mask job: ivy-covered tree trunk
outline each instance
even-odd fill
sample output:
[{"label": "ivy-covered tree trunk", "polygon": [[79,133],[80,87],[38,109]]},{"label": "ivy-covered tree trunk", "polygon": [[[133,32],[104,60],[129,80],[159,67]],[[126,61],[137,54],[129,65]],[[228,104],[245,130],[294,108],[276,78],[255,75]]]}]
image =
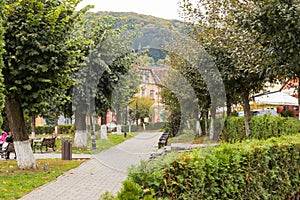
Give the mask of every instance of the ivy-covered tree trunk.
[{"label": "ivy-covered tree trunk", "polygon": [[5,109],[9,124],[9,127],[13,135],[14,142],[14,146],[16,154],[18,167],[22,169],[27,168],[36,168],[36,164],[35,160],[29,139],[28,134],[26,131],[24,116],[21,108],[21,104],[18,99],[14,98],[11,98],[7,97],[5,103]]},{"label": "ivy-covered tree trunk", "polygon": [[244,114],[245,124],[246,138],[249,138],[250,134],[250,120],[251,116],[250,111],[249,94],[249,91],[245,90],[242,94],[242,98],[244,106]]},{"label": "ivy-covered tree trunk", "polygon": [[74,147],[81,148],[86,148],[87,146],[87,138],[86,121],[86,114],[83,113],[85,112],[81,112],[80,109],[77,109],[75,112],[75,128],[76,126],[74,142]]}]

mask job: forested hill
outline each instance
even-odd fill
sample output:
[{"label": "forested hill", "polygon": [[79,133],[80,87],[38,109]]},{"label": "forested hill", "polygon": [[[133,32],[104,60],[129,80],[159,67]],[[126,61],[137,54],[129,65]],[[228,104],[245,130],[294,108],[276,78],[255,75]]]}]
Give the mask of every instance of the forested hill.
[{"label": "forested hill", "polygon": [[172,35],[176,32],[184,33],[185,27],[186,29],[184,22],[179,20],[169,20],[147,15],[139,14],[131,12],[97,12],[96,15],[109,15],[126,19],[126,23],[136,26],[141,35],[133,40],[133,48],[137,50],[140,49],[150,49],[150,56],[154,58],[155,62],[159,59],[163,59],[165,54],[161,52],[157,52],[158,47],[160,47],[171,41]]}]

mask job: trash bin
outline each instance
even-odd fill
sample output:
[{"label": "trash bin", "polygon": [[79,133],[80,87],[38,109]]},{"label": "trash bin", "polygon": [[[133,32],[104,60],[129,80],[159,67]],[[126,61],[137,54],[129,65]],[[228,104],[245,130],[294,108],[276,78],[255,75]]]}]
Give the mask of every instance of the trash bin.
[{"label": "trash bin", "polygon": [[62,160],[72,160],[72,141],[70,140],[62,140]]}]

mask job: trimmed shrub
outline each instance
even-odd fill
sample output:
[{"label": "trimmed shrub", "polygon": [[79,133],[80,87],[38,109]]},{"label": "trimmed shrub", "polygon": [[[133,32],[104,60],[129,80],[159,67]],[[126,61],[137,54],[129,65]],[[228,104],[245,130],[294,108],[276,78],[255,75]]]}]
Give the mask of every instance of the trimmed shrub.
[{"label": "trimmed shrub", "polygon": [[[300,129],[300,121],[295,118],[265,115],[261,116],[255,116],[251,118],[250,123],[250,139],[266,139],[272,137],[278,137],[282,135],[289,135],[298,133]],[[238,142],[246,139],[245,127],[244,118],[242,117],[230,117],[225,120],[224,127],[221,134],[220,139],[224,141],[233,143],[234,142]]]},{"label": "trimmed shrub", "polygon": [[[165,126],[165,122],[157,122],[153,123],[146,123],[146,130],[160,130]],[[131,127],[131,131],[134,132],[142,131],[143,129],[142,125],[136,126],[136,124],[132,124]],[[129,131],[129,125],[122,125],[122,131],[124,131],[125,127],[127,132]]]},{"label": "trimmed shrub", "polygon": [[230,117],[225,120],[225,121],[221,136],[221,140],[228,142],[238,142],[244,140],[246,137],[245,131],[245,127],[244,118],[240,117]]},{"label": "trimmed shrub", "polygon": [[37,126],[36,129],[36,134],[53,134],[55,131],[55,127],[53,126]]},{"label": "trimmed shrub", "polygon": [[60,129],[60,134],[68,134],[75,133],[71,131],[75,130],[75,125],[73,124],[67,124],[65,125],[58,125],[59,131]]},{"label": "trimmed shrub", "polygon": [[154,123],[147,123],[146,126],[146,130],[160,130],[165,126],[165,122],[156,122]]},{"label": "trimmed shrub", "polygon": [[[283,136],[279,138],[271,138],[267,140],[249,140],[233,144],[225,143],[213,148],[201,148],[175,156],[171,153],[156,162],[151,161],[147,162],[143,162],[140,166],[133,168],[129,171],[129,177],[145,191],[154,191],[154,198],[173,199],[286,199],[297,194],[300,189],[300,134],[292,136]],[[142,193],[138,198],[144,198]]]}]

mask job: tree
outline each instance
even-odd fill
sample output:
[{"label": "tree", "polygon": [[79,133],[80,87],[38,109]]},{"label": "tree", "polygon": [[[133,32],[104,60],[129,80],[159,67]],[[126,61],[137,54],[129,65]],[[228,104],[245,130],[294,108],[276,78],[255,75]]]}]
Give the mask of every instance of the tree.
[{"label": "tree", "polygon": [[265,53],[261,43],[257,41],[258,34],[247,30],[237,24],[238,15],[244,12],[247,12],[252,9],[253,4],[244,3],[235,1],[199,0],[197,2],[197,8],[193,8],[193,6],[188,0],[183,3],[183,11],[189,19],[196,23],[192,23],[193,31],[191,34],[205,49],[209,54],[213,56],[218,68],[222,75],[227,90],[228,106],[233,102],[241,99],[244,106],[245,118],[245,124],[246,136],[249,137],[250,133],[249,120],[250,122],[250,107],[249,103],[250,99],[250,95],[255,93],[261,90],[267,80],[266,71],[267,67],[270,65],[271,55]]},{"label": "tree", "polygon": [[91,22],[94,26],[95,29],[90,37],[93,42],[85,51],[86,58],[83,62],[84,64],[77,73],[78,84],[74,87],[73,98],[73,106],[75,114],[75,123],[76,127],[74,145],[76,147],[87,147],[87,137],[86,124],[85,120],[88,113],[91,115],[96,114],[105,117],[107,111],[111,106],[111,96],[114,89],[114,84],[117,83],[121,75],[127,73],[135,59],[133,51],[130,47],[131,40],[134,35],[134,32],[128,32],[129,26],[121,24],[122,19],[108,16],[98,18],[95,22]]},{"label": "tree", "polygon": [[146,97],[135,97],[129,105],[129,113],[131,113],[131,118],[136,121],[137,126],[138,124],[138,120],[140,119],[142,123],[144,123],[144,119],[150,116],[151,110],[152,105],[153,107],[154,101],[154,100],[150,98]]},{"label": "tree", "polygon": [[5,19],[4,24],[6,31],[4,36],[5,40],[5,53],[3,54],[4,66],[3,74],[6,92],[5,107],[10,129],[14,135],[14,144],[19,168],[36,168],[36,163],[31,148],[28,135],[25,128],[24,113],[25,109],[32,113],[40,113],[51,106],[50,100],[56,100],[56,97],[64,96],[66,88],[73,83],[73,76],[76,71],[78,64],[77,60],[81,55],[78,49],[78,42],[82,42],[72,34],[76,32],[77,26],[81,19],[83,14],[87,11],[87,7],[75,13],[76,6],[81,0],[68,0],[64,1],[56,0],[49,1],[45,0],[28,0],[18,1],[8,0],[4,12]]},{"label": "tree", "polygon": [[115,88],[112,95],[112,109],[115,111],[116,115],[116,120],[118,124],[121,124],[125,119],[125,117],[123,117],[122,113],[126,113],[127,105],[138,91],[139,87],[139,82],[140,84],[138,70],[135,68],[131,68],[128,73],[124,74],[126,75],[121,75],[119,80],[115,85],[114,83],[114,88]]},{"label": "tree", "polygon": [[[3,34],[4,36],[3,19],[4,1],[2,0],[0,2],[0,113],[2,113],[2,112],[4,108],[4,98],[5,100],[4,92],[4,88],[3,81],[4,81],[2,73],[3,64],[3,60],[1,55],[3,54],[4,50],[4,41]],[[3,118],[1,114],[0,118],[0,124],[2,127],[3,122]]]},{"label": "tree", "polygon": [[[300,23],[300,2],[296,0],[268,0],[266,1],[249,1],[254,5],[252,9],[247,12],[240,13],[237,19],[238,19],[239,25],[252,32],[257,33],[258,39],[264,48],[265,54],[272,54],[272,64],[268,69],[268,74],[271,81],[278,79],[288,79],[300,77]],[[298,87],[298,101],[300,106],[300,87]]]}]

